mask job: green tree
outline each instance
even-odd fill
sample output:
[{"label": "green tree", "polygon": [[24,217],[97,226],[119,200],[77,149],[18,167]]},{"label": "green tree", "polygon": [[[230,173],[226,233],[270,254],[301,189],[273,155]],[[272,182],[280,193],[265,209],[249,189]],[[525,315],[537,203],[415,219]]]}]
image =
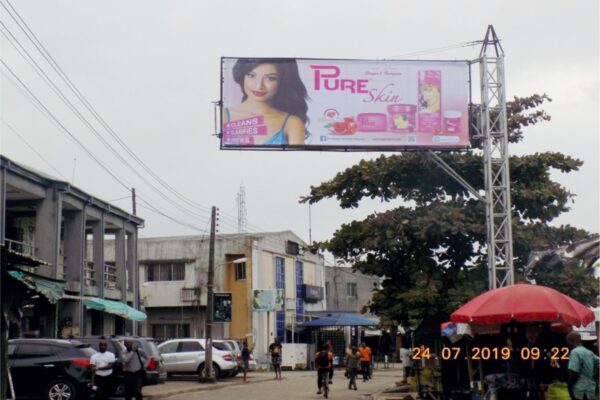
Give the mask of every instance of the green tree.
[{"label": "green tree", "polygon": [[[342,208],[357,208],[362,198],[380,199],[385,202],[397,202],[398,206],[386,212],[376,212],[361,221],[353,221],[342,225],[327,242],[314,243],[314,247],[329,251],[363,273],[384,277],[381,290],[375,292],[369,308],[378,315],[405,324],[413,323],[424,317],[442,311],[450,313],[476,295],[487,289],[488,281],[486,258],[486,222],[484,205],[459,184],[431,162],[427,153],[403,153],[359,162],[328,181],[312,187],[309,195],[300,201],[314,203],[326,198],[336,198]],[[525,265],[530,251],[550,248],[587,237],[588,233],[570,226],[552,227],[547,224],[568,209],[574,195],[550,178],[551,169],[567,173],[579,170],[582,161],[555,152],[510,157],[511,193],[512,198],[515,268]],[[516,98],[507,103],[509,142],[516,143],[523,140],[523,128],[551,119],[539,106],[552,99],[545,95],[534,95],[526,98]],[[481,142],[472,142],[474,150],[466,153],[453,152],[438,154],[475,188],[483,189],[484,183]],[[552,272],[544,271],[544,283],[552,285]]]}]

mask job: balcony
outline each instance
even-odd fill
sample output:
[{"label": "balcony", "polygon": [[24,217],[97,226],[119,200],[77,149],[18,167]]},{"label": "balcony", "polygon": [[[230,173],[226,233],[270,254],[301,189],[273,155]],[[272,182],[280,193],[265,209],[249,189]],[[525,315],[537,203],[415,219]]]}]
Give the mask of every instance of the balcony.
[{"label": "balcony", "polygon": [[119,290],[119,286],[117,284],[117,266],[109,264],[104,264],[104,288],[111,290]]},{"label": "balcony", "polygon": [[28,256],[32,257],[36,257],[37,252],[37,248],[33,244],[25,242],[22,242],[10,239],[5,239],[5,245],[9,251],[19,253]]},{"label": "balcony", "polygon": [[95,271],[95,266],[93,261],[87,260],[85,261],[84,262],[84,280],[85,286],[96,286]]}]

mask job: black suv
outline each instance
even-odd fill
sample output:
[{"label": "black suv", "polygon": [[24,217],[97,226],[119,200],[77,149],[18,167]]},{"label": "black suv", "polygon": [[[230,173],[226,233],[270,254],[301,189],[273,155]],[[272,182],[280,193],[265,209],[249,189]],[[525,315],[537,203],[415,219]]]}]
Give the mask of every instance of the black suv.
[{"label": "black suv", "polygon": [[87,399],[90,393],[88,385],[91,381],[91,371],[89,367],[90,357],[96,352],[87,345],[65,340],[53,339],[14,339],[9,341],[8,352],[8,364],[15,392],[16,398],[31,397],[37,397],[55,400],[64,400]]}]

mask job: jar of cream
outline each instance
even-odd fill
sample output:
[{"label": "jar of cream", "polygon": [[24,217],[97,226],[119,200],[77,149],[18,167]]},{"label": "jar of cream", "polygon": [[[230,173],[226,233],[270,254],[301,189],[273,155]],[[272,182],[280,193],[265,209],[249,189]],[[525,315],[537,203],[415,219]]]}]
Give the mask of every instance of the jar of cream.
[{"label": "jar of cream", "polygon": [[415,131],[416,123],[416,106],[407,104],[394,104],[392,105],[388,105],[387,109],[388,113],[388,127],[389,131],[403,133]]}]

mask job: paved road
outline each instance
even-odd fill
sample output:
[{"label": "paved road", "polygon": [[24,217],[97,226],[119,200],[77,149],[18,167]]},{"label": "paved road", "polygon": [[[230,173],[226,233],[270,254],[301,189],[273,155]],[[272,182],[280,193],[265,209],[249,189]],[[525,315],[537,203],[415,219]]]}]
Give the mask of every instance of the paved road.
[{"label": "paved road", "polygon": [[[270,380],[229,385],[213,389],[181,394],[168,397],[169,400],[199,400],[208,399],[231,400],[257,400],[316,399],[323,399],[322,395],[316,395],[316,371],[302,371],[288,372],[284,371],[282,380]],[[372,380],[365,383],[361,379],[357,381],[358,391],[351,391],[347,389],[348,382],[341,371],[336,370],[336,374],[334,378],[334,384],[330,386],[330,399],[369,399],[373,395],[393,385],[395,381],[400,379],[402,373],[399,369],[376,370]],[[264,379],[266,373],[253,373],[256,378]]]}]

